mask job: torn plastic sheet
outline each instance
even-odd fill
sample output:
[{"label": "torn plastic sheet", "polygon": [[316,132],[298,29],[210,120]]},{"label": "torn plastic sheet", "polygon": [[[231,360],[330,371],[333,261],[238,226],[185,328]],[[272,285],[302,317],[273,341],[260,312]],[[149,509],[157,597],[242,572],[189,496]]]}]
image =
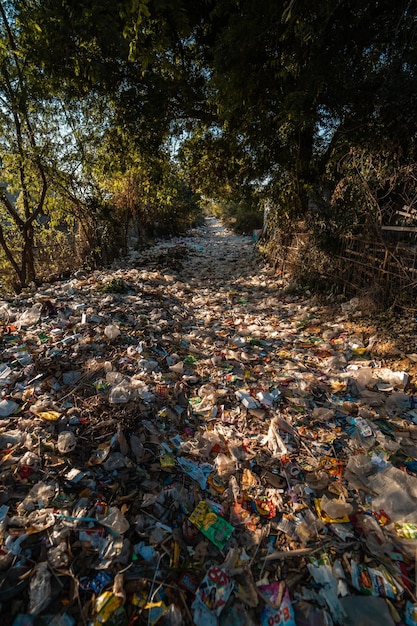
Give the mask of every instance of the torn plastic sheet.
[{"label": "torn plastic sheet", "polygon": [[278,431],[280,424],[280,420],[277,416],[271,420],[271,421],[266,439],[266,443],[273,457],[280,458],[288,453],[288,449],[280,435]]},{"label": "torn plastic sheet", "polygon": [[189,476],[199,484],[202,490],[205,490],[207,487],[207,480],[209,476],[213,473],[214,469],[213,465],[207,464],[202,464],[187,458],[179,457],[177,461],[178,466]]}]

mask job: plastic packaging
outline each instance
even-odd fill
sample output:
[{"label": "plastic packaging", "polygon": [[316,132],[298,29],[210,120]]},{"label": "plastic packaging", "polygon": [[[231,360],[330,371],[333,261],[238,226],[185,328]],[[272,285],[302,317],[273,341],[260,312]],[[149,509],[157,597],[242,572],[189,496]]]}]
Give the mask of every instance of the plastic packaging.
[{"label": "plastic packaging", "polygon": [[181,612],[174,604],[170,604],[162,618],[159,621],[161,626],[183,626],[183,620]]},{"label": "plastic packaging", "polygon": [[266,597],[269,601],[262,610],[261,617],[261,626],[267,626],[275,625],[280,626],[296,626],[295,618],[293,609],[289,594],[288,587],[283,591],[285,584],[282,580],[282,582],[275,582],[265,585],[259,585],[258,588],[261,594]]},{"label": "plastic packaging", "polygon": [[224,454],[218,454],[215,459],[214,463],[216,468],[217,474],[223,479],[228,479],[228,477],[236,471],[237,467],[237,463],[235,457],[230,457]]},{"label": "plastic packaging", "polygon": [[342,517],[349,516],[353,511],[353,506],[345,501],[342,497],[338,499],[328,499],[324,494],[321,500],[321,508],[330,518],[335,519],[344,518]]},{"label": "plastic packaging", "polygon": [[205,536],[221,550],[222,550],[231,536],[234,530],[233,526],[215,512],[211,506],[205,501],[201,501],[189,517],[189,519],[199,530]]},{"label": "plastic packaging", "polygon": [[200,603],[217,616],[222,612],[232,592],[234,584],[233,579],[222,569],[218,567],[210,567],[208,570],[197,591],[196,598],[196,602],[194,606]]},{"label": "plastic packaging", "polygon": [[278,431],[280,425],[280,421],[278,417],[274,417],[271,421],[268,432],[267,439],[267,445],[273,457],[280,458],[288,453],[288,450]]},{"label": "plastic packaging", "polygon": [[41,311],[42,307],[40,303],[23,312],[18,319],[17,323],[19,329],[31,326],[35,324],[39,321],[41,315]]},{"label": "plastic packaging", "polygon": [[36,568],[30,582],[29,593],[29,614],[33,615],[37,615],[49,604],[51,597],[51,574],[46,562],[41,562]]},{"label": "plastic packaging", "polygon": [[122,382],[111,389],[109,395],[109,403],[115,405],[120,404],[124,404],[130,401],[132,394],[132,388],[129,382]]},{"label": "plastic packaging", "polygon": [[361,593],[373,596],[381,596],[394,599],[399,595],[403,593],[403,589],[382,567],[378,569],[368,567],[351,560],[352,575],[352,585]]},{"label": "plastic packaging", "polygon": [[107,325],[104,329],[104,333],[106,337],[110,340],[113,340],[117,338],[121,333],[120,329],[115,325],[113,324],[109,324],[111,325]]},{"label": "plastic packaging", "polygon": [[[91,624],[91,626],[100,626],[101,624],[105,624],[115,626],[121,626],[125,621],[125,617],[123,603],[123,599],[115,595],[110,591],[105,591],[96,597],[94,608],[95,615],[94,620]],[[121,617],[117,617],[118,613]]]},{"label": "plastic packaging", "polygon": [[110,383],[112,385],[117,385],[125,381],[125,376],[119,372],[111,370],[112,371],[107,371],[106,376],[106,382]]},{"label": "plastic packaging", "polygon": [[409,601],[406,602],[405,613],[405,620],[406,626],[417,626],[417,604],[415,604]]},{"label": "plastic packaging", "polygon": [[7,417],[13,414],[19,407],[19,405],[15,402],[11,400],[8,400],[4,399],[0,401],[0,417]]},{"label": "plastic packaging", "polygon": [[55,569],[62,569],[67,568],[70,562],[70,558],[66,541],[62,541],[56,546],[49,549],[47,554],[47,558],[50,565]]},{"label": "plastic packaging", "polygon": [[58,436],[57,446],[58,450],[62,454],[67,454],[75,449],[77,444],[77,439],[72,431],[62,431]]},{"label": "plastic packaging", "polygon": [[122,535],[129,529],[130,525],[129,523],[118,507],[111,506],[105,516],[99,518],[100,524],[107,527],[111,532],[113,534],[118,535]]},{"label": "plastic packaging", "polygon": [[[398,372],[381,367],[379,351],[351,319],[341,318],[339,301],[328,304],[282,288],[287,278],[273,267],[262,266],[245,238],[226,233],[215,219],[193,230],[184,242],[163,242],[114,263],[111,268],[74,275],[70,281],[38,286],[0,304],[0,602],[3,621],[18,626],[40,621],[56,626],[72,626],[70,615],[89,626],[123,626],[135,619],[154,626],[248,626],[294,622],[289,599],[294,597],[297,626],[361,625],[392,626],[388,606],[395,623],[416,626],[415,607],[404,604],[413,588],[417,521],[417,396],[406,390],[409,361],[417,364],[417,355],[400,356]],[[117,295],[102,295],[100,287],[113,281],[124,289]],[[28,615],[31,577],[33,614]],[[71,592],[79,587],[81,608]],[[37,300],[45,303],[39,317]],[[405,349],[405,336],[397,344]],[[416,322],[409,319],[410,334]]]},{"label": "plastic packaging", "polygon": [[245,408],[250,409],[254,409],[259,408],[260,404],[255,397],[251,396],[250,392],[243,390],[239,390],[235,392],[235,394],[238,400],[242,403]]},{"label": "plastic packaging", "polygon": [[40,481],[35,484],[21,503],[17,507],[18,512],[20,513],[32,511],[36,508],[47,508],[55,493],[55,488],[51,485],[46,484],[42,481]]}]

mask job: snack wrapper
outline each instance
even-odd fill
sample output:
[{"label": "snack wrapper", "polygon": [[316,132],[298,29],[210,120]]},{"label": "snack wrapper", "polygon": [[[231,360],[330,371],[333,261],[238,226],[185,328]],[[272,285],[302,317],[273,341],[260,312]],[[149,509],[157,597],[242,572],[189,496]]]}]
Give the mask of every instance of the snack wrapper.
[{"label": "snack wrapper", "polygon": [[279,603],[279,599],[281,587],[285,583],[281,582],[274,582],[267,585],[263,585],[259,586],[259,590],[263,596],[267,598],[272,604],[279,604],[277,607],[273,607],[267,604],[264,607],[261,614],[261,626],[296,626],[294,613],[289,594],[288,588],[286,588],[282,597],[282,601]]},{"label": "snack wrapper", "polygon": [[407,626],[417,626],[417,605],[412,603],[408,600],[405,607],[405,622]]},{"label": "snack wrapper", "polygon": [[207,538],[217,547],[222,550],[233,532],[234,528],[226,520],[216,513],[212,507],[204,500],[199,503],[190,516],[189,519],[200,531]]},{"label": "snack wrapper", "polygon": [[219,616],[227,602],[233,590],[234,582],[224,570],[218,567],[213,566],[208,570],[206,575],[198,588],[196,596],[197,602],[201,602],[205,607]]},{"label": "snack wrapper", "polygon": [[351,567],[352,585],[359,591],[364,594],[377,597],[379,596],[394,599],[404,591],[396,581],[394,581],[391,577],[383,568],[377,569],[371,568],[351,560]]}]

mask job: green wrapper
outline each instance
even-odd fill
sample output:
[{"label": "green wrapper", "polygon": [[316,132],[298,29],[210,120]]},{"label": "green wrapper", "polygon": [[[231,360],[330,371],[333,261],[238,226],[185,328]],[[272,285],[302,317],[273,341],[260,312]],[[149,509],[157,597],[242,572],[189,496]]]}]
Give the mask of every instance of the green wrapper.
[{"label": "green wrapper", "polygon": [[217,547],[222,550],[230,537],[234,529],[232,525],[228,523],[225,519],[218,515],[210,505],[205,501],[201,501],[190,516],[189,519],[200,531],[207,538]]}]

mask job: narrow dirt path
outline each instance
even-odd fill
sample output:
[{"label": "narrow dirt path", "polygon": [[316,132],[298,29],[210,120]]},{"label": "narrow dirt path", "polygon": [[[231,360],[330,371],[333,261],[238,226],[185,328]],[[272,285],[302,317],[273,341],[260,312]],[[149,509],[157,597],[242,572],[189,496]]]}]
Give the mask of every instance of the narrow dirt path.
[{"label": "narrow dirt path", "polygon": [[281,278],[259,260],[251,238],[232,234],[213,217],[184,237],[161,243],[104,271],[84,274],[1,303],[0,414],[0,525],[2,532],[0,559],[0,596],[2,624],[17,626],[40,623],[52,626],[141,624],[214,626],[270,624],[359,624],[391,626],[398,622],[393,605],[403,620],[406,603],[414,600],[415,554],[417,535],[417,414],[407,371],[386,366],[374,350],[381,338],[359,330],[358,302],[352,301],[333,308],[284,290]]}]

